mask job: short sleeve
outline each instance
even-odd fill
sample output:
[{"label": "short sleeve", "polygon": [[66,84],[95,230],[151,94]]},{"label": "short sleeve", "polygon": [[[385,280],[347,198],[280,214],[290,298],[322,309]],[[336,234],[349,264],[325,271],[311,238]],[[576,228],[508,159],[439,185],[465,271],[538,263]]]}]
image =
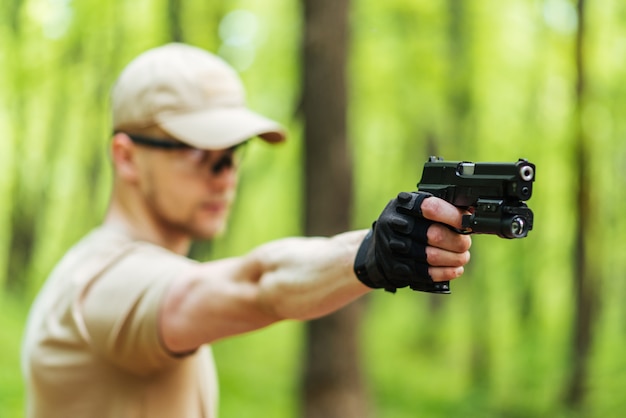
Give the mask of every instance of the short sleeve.
[{"label": "short sleeve", "polygon": [[109,362],[127,371],[140,375],[146,375],[163,369],[181,360],[165,349],[159,334],[159,310],[165,292],[170,284],[196,263],[193,261],[160,248],[146,245],[136,247],[102,272],[99,277],[92,281],[81,304],[81,310],[86,330],[94,352],[102,356]]}]

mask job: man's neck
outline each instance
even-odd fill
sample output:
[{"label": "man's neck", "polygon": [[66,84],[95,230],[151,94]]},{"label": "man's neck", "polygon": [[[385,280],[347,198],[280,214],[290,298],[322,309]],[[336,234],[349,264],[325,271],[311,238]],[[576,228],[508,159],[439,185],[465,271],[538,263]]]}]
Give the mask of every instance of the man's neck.
[{"label": "man's neck", "polygon": [[152,217],[146,215],[135,209],[130,205],[125,205],[113,197],[104,219],[103,226],[116,230],[130,237],[134,240],[145,241],[160,246],[180,255],[187,255],[191,245],[191,238],[186,234],[171,231],[155,222]]}]

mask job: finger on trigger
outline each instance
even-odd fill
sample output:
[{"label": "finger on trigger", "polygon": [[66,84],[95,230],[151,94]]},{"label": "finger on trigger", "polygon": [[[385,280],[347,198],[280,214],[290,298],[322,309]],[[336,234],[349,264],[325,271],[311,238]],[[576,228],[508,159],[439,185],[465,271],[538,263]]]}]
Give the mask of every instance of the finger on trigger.
[{"label": "finger on trigger", "polygon": [[423,201],[421,205],[421,211],[423,216],[428,219],[437,222],[443,223],[459,229],[462,228],[462,216],[468,212],[458,208],[444,200],[433,196]]}]

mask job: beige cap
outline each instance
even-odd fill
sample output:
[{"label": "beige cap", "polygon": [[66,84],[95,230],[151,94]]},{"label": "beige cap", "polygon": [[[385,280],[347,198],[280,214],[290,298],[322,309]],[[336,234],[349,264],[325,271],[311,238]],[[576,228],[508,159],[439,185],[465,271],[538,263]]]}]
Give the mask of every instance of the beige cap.
[{"label": "beige cap", "polygon": [[145,128],[156,125],[177,139],[198,148],[211,149],[224,149],[254,137],[258,136],[269,142],[282,142],[285,138],[284,130],[278,123],[247,109],[243,84],[234,69],[218,57],[200,48],[180,43],[171,43],[144,52],[132,61],[122,72],[112,90],[113,130],[121,131]]}]

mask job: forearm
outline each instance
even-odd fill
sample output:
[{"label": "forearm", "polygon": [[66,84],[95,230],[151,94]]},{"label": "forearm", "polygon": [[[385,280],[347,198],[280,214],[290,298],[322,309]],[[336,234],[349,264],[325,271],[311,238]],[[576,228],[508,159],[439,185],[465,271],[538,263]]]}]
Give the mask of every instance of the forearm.
[{"label": "forearm", "polygon": [[250,254],[260,265],[262,273],[259,279],[259,303],[278,317],[282,319],[312,319],[336,310],[371,290],[360,282],[353,273],[354,258],[366,230],[343,233],[330,238],[293,238],[274,242],[261,246]]}]

